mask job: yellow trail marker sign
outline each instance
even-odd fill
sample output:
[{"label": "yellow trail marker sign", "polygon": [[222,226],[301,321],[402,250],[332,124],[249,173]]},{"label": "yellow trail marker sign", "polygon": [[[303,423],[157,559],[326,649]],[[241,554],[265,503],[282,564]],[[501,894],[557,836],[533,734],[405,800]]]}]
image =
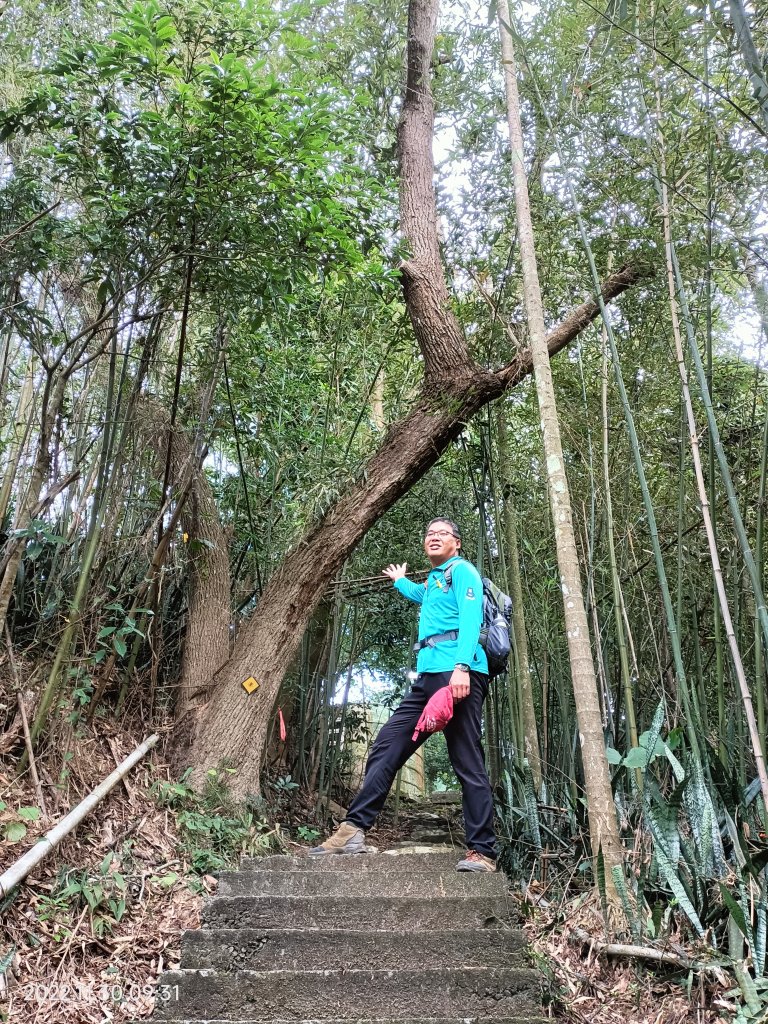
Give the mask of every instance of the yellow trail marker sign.
[{"label": "yellow trail marker sign", "polygon": [[249,676],[249,677],[241,683],[246,692],[250,694],[251,693],[258,689],[260,685],[257,681],[253,676]]}]

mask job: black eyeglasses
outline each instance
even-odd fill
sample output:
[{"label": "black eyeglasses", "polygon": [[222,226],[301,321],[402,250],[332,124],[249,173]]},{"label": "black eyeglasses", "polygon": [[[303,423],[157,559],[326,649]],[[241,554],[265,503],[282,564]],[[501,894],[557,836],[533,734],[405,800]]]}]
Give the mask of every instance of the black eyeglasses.
[{"label": "black eyeglasses", "polygon": [[425,535],[425,539],[436,537],[442,539],[444,539],[451,536],[459,539],[456,534],[449,530],[428,530]]}]

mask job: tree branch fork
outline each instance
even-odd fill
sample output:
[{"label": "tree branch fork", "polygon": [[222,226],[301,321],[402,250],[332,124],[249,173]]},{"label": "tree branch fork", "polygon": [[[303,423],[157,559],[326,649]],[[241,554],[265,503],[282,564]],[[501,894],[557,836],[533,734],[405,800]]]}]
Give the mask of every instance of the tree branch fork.
[{"label": "tree branch fork", "polygon": [[[464,395],[468,386],[477,389],[488,397],[497,397],[517,384],[532,372],[533,365],[530,349],[526,347],[518,352],[510,362],[498,369],[486,369],[470,358],[465,348],[467,359],[459,364],[444,365],[434,358],[427,359],[423,348],[422,353],[425,357],[425,377],[421,395],[426,399],[446,399],[456,395]],[[550,358],[574,341],[594,321],[600,316],[600,307],[595,298],[590,298],[572,309],[559,324],[550,331],[546,338]],[[651,269],[627,264],[606,278],[601,287],[602,302],[607,305],[644,278],[651,276]],[[505,328],[512,340],[517,341],[512,325],[504,324]],[[400,267],[413,280],[413,265]]]}]

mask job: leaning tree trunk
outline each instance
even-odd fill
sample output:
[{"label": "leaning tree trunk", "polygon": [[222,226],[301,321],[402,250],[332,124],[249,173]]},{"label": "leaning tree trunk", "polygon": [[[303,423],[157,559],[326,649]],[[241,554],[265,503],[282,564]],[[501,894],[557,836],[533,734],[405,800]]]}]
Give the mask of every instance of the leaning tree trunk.
[{"label": "leaning tree trunk", "polygon": [[592,851],[596,861],[601,850],[605,861],[608,893],[619,902],[611,875],[613,868],[622,869],[623,855],[606,756],[601,713],[573,524],[571,504],[562,447],[555,396],[547,347],[526,173],[515,61],[507,0],[498,0],[498,15],[504,71],[524,296],[542,431],[555,543],[564,605],[564,615],[581,749]]},{"label": "leaning tree trunk", "polygon": [[[423,394],[406,417],[393,425],[357,481],[288,555],[268,583],[251,618],[240,628],[232,657],[209,687],[209,702],[200,706],[188,762],[194,766],[193,781],[201,784],[207,770],[226,762],[237,771],[230,778],[234,796],[257,793],[265,743],[279,687],[297,652],[304,630],[326,587],[370,527],[435,464],[469,419],[484,406],[532,371],[531,353],[525,351],[512,363],[497,372],[488,372],[472,362],[461,326],[452,311],[440,260],[432,159],[433,107],[429,71],[437,17],[438,0],[412,0],[409,10],[406,88],[398,134],[401,166],[401,228],[411,256],[401,267],[406,304],[425,365]],[[598,304],[590,300],[572,312],[547,338],[550,354],[558,352],[599,314]],[[607,282],[602,293],[607,302],[638,280],[637,272],[626,267]],[[260,686],[249,694],[241,684],[252,675]]]}]

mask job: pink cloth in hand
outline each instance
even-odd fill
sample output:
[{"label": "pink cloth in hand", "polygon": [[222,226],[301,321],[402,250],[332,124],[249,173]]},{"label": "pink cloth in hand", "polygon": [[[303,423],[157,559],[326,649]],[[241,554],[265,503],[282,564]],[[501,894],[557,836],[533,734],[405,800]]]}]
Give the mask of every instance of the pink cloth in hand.
[{"label": "pink cloth in hand", "polygon": [[453,698],[450,686],[445,686],[438,690],[428,701],[419,719],[412,737],[413,741],[417,740],[420,732],[430,733],[442,730],[446,726],[453,716]]}]

